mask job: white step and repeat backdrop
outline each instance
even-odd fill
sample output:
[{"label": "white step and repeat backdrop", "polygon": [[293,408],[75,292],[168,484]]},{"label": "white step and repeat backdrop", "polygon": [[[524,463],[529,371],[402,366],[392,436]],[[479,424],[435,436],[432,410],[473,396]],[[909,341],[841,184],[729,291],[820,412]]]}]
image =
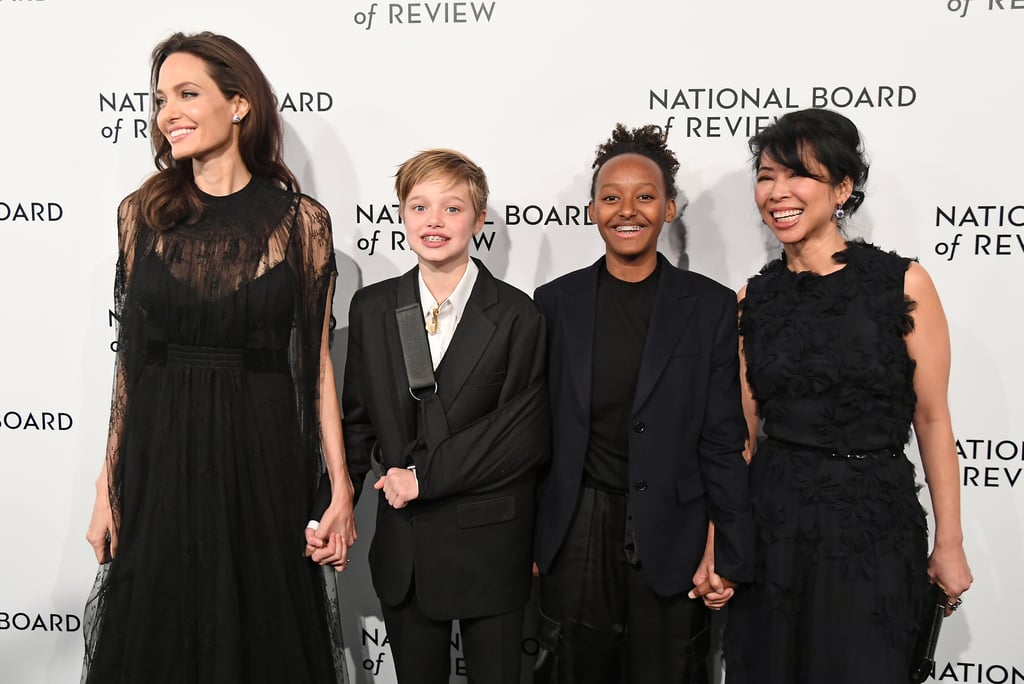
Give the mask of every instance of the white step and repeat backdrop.
[{"label": "white step and repeat backdrop", "polygon": [[[105,439],[116,324],[110,314],[117,203],[152,170],[148,133],[148,55],[172,31],[214,30],[234,37],[252,52],[275,85],[286,127],[286,157],[305,188],[332,211],[341,274],[335,306],[341,332],[337,360],[343,362],[348,301],[355,288],[404,271],[415,262],[405,243],[391,186],[396,165],[423,147],[444,146],[463,150],[484,167],[493,186],[488,223],[474,250],[499,276],[526,290],[596,259],[603,245],[584,217],[593,151],[617,123],[661,125],[682,162],[679,178],[685,212],[663,233],[662,250],[675,261],[737,288],[777,251],[755,215],[745,139],[791,108],[828,106],[846,113],[862,128],[873,165],[866,203],[849,232],[921,260],[938,284],[950,322],[954,354],[950,397],[960,452],[965,535],[977,583],[942,635],[936,681],[1023,683],[1021,586],[1024,509],[1024,363],[1019,348],[1024,325],[1018,293],[1024,280],[1024,206],[1021,66],[1024,61],[1024,0],[926,0],[669,2],[650,0],[509,0],[390,2],[335,0],[181,0],[171,4],[120,0],[0,0],[0,320],[0,680],[12,684],[77,681],[82,650],[81,611],[96,568],[84,534]],[[356,683],[394,682],[386,636],[364,562],[372,527],[368,495],[359,511],[363,534],[355,549],[353,568],[340,578],[350,673]],[[461,643],[453,638],[453,681],[462,683]]]}]

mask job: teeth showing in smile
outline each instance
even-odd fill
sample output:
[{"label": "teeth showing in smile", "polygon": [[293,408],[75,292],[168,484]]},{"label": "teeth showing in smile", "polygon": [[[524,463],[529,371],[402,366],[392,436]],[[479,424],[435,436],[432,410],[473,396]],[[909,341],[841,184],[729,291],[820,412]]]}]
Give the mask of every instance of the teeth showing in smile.
[{"label": "teeth showing in smile", "polygon": [[774,218],[778,221],[786,221],[797,217],[803,213],[802,210],[785,210],[787,211],[773,212],[772,214]]},{"label": "teeth showing in smile", "polygon": [[626,226],[617,226],[614,230],[618,233],[623,233],[630,234],[638,232],[641,230],[641,227],[636,225],[630,225]]},{"label": "teeth showing in smile", "polygon": [[169,136],[172,141],[177,140],[184,136],[189,134],[195,130],[195,128],[180,128],[174,130],[170,132]]},{"label": "teeth showing in smile", "polygon": [[429,235],[431,236],[426,236],[422,239],[426,242],[440,243],[446,241],[444,240],[448,239],[442,236],[433,235]]}]

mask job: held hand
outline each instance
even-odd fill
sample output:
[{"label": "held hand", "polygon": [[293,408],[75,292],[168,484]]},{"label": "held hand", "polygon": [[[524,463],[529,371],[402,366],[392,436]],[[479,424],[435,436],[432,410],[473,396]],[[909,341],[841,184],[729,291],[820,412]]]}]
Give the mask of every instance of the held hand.
[{"label": "held hand", "polygon": [[946,613],[947,617],[960,605],[959,600],[963,592],[967,591],[973,582],[973,578],[962,544],[948,545],[936,544],[929,559],[928,574],[933,583],[937,584],[949,597]]},{"label": "held hand", "polygon": [[333,533],[328,535],[325,539],[321,539],[322,547],[314,551],[311,556],[312,560],[321,565],[330,565],[338,572],[342,572],[347,568],[348,562],[348,553],[349,545],[345,542],[340,534]]},{"label": "held hand", "polygon": [[352,497],[342,494],[333,498],[315,530],[308,526],[305,531],[306,539],[306,555],[319,565],[330,565],[340,572],[344,570],[348,562],[348,548],[358,539],[354,518]]},{"label": "held hand", "polygon": [[117,534],[113,524],[113,517],[109,502],[109,496],[105,482],[97,483],[97,490],[92,515],[87,530],[86,539],[93,548],[98,563],[103,564],[111,561],[116,553],[118,541]]},{"label": "held hand", "polygon": [[320,521],[311,521],[304,531],[306,541],[306,545],[304,553],[305,557],[311,557],[313,553],[322,548],[326,545],[324,541],[320,539],[315,535]]},{"label": "held hand", "polygon": [[374,485],[374,489],[382,490],[388,503],[394,508],[399,509],[404,507],[419,496],[419,487],[414,470],[392,467]]},{"label": "held hand", "polygon": [[705,555],[694,574],[692,580],[695,587],[687,594],[690,599],[702,598],[707,607],[713,610],[720,610],[731,599],[735,592],[736,583],[717,574],[714,570],[714,562],[713,555]]}]

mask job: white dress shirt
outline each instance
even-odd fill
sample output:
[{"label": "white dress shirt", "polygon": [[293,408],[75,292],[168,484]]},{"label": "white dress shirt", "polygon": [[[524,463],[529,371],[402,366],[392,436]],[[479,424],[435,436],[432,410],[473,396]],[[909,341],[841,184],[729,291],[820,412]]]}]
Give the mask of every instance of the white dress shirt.
[{"label": "white dress shirt", "polygon": [[[438,304],[428,289],[420,273],[418,280],[421,304],[423,308],[424,324],[428,331],[428,338],[433,368],[436,369],[449,346],[459,322],[463,316],[469,298],[480,270],[470,258],[464,274],[448,298]],[[429,326],[433,318],[435,307],[437,311],[437,333],[429,334]]]}]

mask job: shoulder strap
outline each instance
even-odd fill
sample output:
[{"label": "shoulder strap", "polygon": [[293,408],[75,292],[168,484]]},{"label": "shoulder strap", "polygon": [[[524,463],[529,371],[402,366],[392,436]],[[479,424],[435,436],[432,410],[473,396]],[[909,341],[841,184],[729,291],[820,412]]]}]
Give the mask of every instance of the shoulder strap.
[{"label": "shoulder strap", "polygon": [[418,302],[396,308],[395,313],[398,325],[404,362],[411,396],[418,402],[416,439],[409,453],[417,452],[416,444],[421,444],[424,448],[423,462],[419,464],[427,472],[433,451],[449,434],[446,416],[436,391],[437,387],[433,372],[433,366],[425,333],[422,312]]},{"label": "shoulder strap", "polygon": [[436,393],[436,384],[430,352],[424,332],[422,312],[418,304],[415,303],[396,308],[395,312],[409,387],[410,394],[417,400],[421,399],[420,393],[427,390],[431,393]]}]

